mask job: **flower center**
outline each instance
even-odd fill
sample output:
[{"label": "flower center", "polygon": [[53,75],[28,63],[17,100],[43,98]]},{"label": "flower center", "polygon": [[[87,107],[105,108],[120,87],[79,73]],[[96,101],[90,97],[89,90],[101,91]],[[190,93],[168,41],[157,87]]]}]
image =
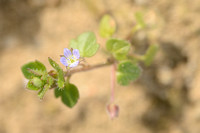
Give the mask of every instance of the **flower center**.
[{"label": "flower center", "polygon": [[77,61],[77,58],[76,57],[72,55],[73,56],[68,57],[67,59],[67,63],[70,64],[71,64]]}]

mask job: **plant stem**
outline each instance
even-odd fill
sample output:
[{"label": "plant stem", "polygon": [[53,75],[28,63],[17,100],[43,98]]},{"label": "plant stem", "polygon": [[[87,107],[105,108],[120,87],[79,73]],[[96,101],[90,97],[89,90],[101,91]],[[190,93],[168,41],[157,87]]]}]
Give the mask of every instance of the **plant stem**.
[{"label": "plant stem", "polygon": [[145,57],[146,56],[134,54],[128,55],[129,58],[135,59],[140,61],[144,61]]},{"label": "plant stem", "polygon": [[109,60],[105,63],[97,64],[92,66],[88,65],[89,66],[85,66],[81,68],[72,70],[71,71],[63,72],[65,73],[65,77],[71,76],[73,74],[78,72],[82,72],[91,70],[102,67],[108,66],[114,63],[114,60]]},{"label": "plant stem", "polygon": [[111,70],[111,93],[110,102],[113,103],[114,101],[114,95],[115,87],[116,75],[115,77],[116,71],[116,64],[113,64]]},{"label": "plant stem", "polygon": [[[65,78],[66,77],[70,76],[75,73],[87,71],[92,70],[94,69],[103,67],[108,66],[114,64],[115,64],[115,68],[116,66],[116,60],[113,58],[108,58],[107,62],[106,63],[102,63],[94,65],[89,65],[81,67],[83,68],[74,69],[69,71],[65,71],[64,74]],[[129,57],[134,58],[141,61],[144,60],[144,57],[139,55],[129,55]]]}]

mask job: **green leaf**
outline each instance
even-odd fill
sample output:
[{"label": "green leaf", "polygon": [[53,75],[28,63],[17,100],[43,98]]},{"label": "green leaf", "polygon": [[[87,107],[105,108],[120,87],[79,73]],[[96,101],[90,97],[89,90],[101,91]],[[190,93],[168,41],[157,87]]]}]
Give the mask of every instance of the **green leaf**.
[{"label": "green leaf", "polygon": [[71,48],[76,49],[78,49],[80,53],[80,56],[83,57],[90,57],[94,55],[97,51],[99,47],[99,44],[96,43],[96,38],[94,33],[92,32],[86,32],[82,34],[77,37],[79,38],[71,40],[70,43]]},{"label": "green leaf", "polygon": [[141,29],[145,28],[146,26],[145,22],[143,16],[144,18],[144,14],[141,12],[136,12],[135,15],[136,20],[138,25],[140,28]]},{"label": "green leaf", "polygon": [[114,33],[116,29],[116,24],[114,19],[109,15],[104,15],[101,20],[100,23],[99,29],[99,33],[102,37],[106,38],[110,38]]},{"label": "green leaf", "polygon": [[25,77],[25,78],[30,79],[33,77],[41,75],[45,73],[46,73],[46,67],[40,62],[36,60],[35,62],[30,62],[22,66],[21,69]]},{"label": "green leaf", "polygon": [[77,87],[75,85],[68,83],[67,83],[63,90],[60,92],[62,92],[61,96],[62,102],[66,105],[71,108],[76,104],[79,98],[79,93]]},{"label": "green leaf", "polygon": [[64,73],[61,67],[54,61],[49,57],[49,59],[48,57],[49,62],[53,68],[57,71],[58,75],[58,82],[57,80],[58,86],[59,88],[63,88],[64,86],[64,81],[65,83],[64,77]]},{"label": "green leaf", "polygon": [[38,93],[38,97],[41,99],[43,99],[44,96],[47,91],[48,91],[50,87],[51,86],[47,84],[44,86],[45,87],[41,89]]},{"label": "green leaf", "polygon": [[126,59],[128,53],[130,49],[130,44],[127,42],[123,40],[115,39],[109,39],[106,43],[106,49],[113,54],[114,57],[119,60],[123,60]]},{"label": "green leaf", "polygon": [[57,71],[59,71],[63,69],[53,60],[49,57],[48,56],[48,60],[52,67]]},{"label": "green leaf", "polygon": [[57,88],[54,89],[54,94],[56,98],[57,98],[62,95],[62,91],[64,90]]},{"label": "green leaf", "polygon": [[32,90],[36,90],[36,91],[42,88],[34,86],[32,81],[31,80],[27,83],[26,87],[27,89]]},{"label": "green leaf", "polygon": [[121,85],[128,85],[130,82],[135,80],[139,78],[141,71],[141,70],[137,65],[132,63],[131,61],[126,61],[124,62],[123,62],[118,65],[117,72],[117,82]]},{"label": "green leaf", "polygon": [[52,77],[48,76],[47,79],[49,86],[52,86],[54,83],[54,79]]},{"label": "green leaf", "polygon": [[151,65],[152,62],[158,50],[158,45],[154,44],[152,46],[151,44],[147,51],[144,57],[145,57],[144,60],[145,65],[147,66]]}]

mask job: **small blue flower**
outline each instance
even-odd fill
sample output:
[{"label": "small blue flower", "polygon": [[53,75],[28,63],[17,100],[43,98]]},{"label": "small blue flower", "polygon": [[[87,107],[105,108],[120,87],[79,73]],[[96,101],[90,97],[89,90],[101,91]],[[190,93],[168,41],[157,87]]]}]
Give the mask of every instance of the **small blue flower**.
[{"label": "small blue flower", "polygon": [[78,49],[73,49],[72,54],[71,51],[69,49],[65,48],[64,51],[64,57],[63,55],[60,59],[60,62],[64,65],[71,68],[75,67],[79,64],[79,60],[80,56],[79,51]]}]

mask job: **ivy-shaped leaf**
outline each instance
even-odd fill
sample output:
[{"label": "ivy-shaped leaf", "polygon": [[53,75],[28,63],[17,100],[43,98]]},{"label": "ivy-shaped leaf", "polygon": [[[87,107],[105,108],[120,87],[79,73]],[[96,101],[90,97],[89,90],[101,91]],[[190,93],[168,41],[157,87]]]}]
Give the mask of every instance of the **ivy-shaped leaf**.
[{"label": "ivy-shaped leaf", "polygon": [[141,71],[141,69],[135,64],[134,64],[130,61],[124,61],[126,62],[122,62],[118,65],[117,72],[117,82],[121,85],[128,85],[130,82],[135,80],[139,78]]},{"label": "ivy-shaped leaf", "polygon": [[109,15],[104,15],[101,20],[100,23],[99,29],[99,33],[102,37],[106,38],[110,38],[114,33],[116,29],[116,24],[114,19]]},{"label": "ivy-shaped leaf", "polygon": [[61,90],[64,86],[64,81],[65,83],[64,77],[64,73],[61,67],[54,61],[49,57],[49,59],[48,57],[49,62],[53,68],[57,71],[58,75],[58,79],[57,84],[58,82],[58,86]]},{"label": "ivy-shaped leaf", "polygon": [[36,76],[38,76],[46,73],[46,67],[40,62],[36,60],[35,62],[30,62],[22,66],[21,69],[25,77],[25,78],[30,79]]},{"label": "ivy-shaped leaf", "polygon": [[56,98],[57,98],[62,95],[62,91],[64,91],[58,88],[55,88],[54,90],[54,94]]},{"label": "ivy-shaped leaf", "polygon": [[141,30],[142,29],[146,27],[146,25],[144,19],[144,14],[141,12],[136,12],[135,14],[135,18],[137,22],[137,24]]},{"label": "ivy-shaped leaf", "polygon": [[76,86],[72,84],[68,83],[67,83],[64,88],[64,89],[59,91],[57,88],[56,93],[55,97],[56,96],[57,97],[61,96],[61,99],[63,103],[67,106],[71,108],[76,104],[79,98],[79,92]]},{"label": "ivy-shaped leaf", "polygon": [[96,38],[94,33],[92,32],[86,32],[82,34],[77,37],[79,38],[71,40],[70,43],[71,48],[76,49],[78,49],[80,53],[80,56],[83,57],[90,57],[94,55],[95,55],[95,54],[97,51],[99,47],[99,44],[96,43]]},{"label": "ivy-shaped leaf", "polygon": [[115,39],[109,39],[106,43],[106,49],[113,54],[114,57],[119,60],[123,60],[126,59],[128,53],[130,49],[130,44],[127,42],[123,40]]},{"label": "ivy-shaped leaf", "polygon": [[144,62],[146,66],[152,65],[151,64],[158,50],[158,45],[154,44],[152,45],[150,45],[145,55],[144,56]]}]

